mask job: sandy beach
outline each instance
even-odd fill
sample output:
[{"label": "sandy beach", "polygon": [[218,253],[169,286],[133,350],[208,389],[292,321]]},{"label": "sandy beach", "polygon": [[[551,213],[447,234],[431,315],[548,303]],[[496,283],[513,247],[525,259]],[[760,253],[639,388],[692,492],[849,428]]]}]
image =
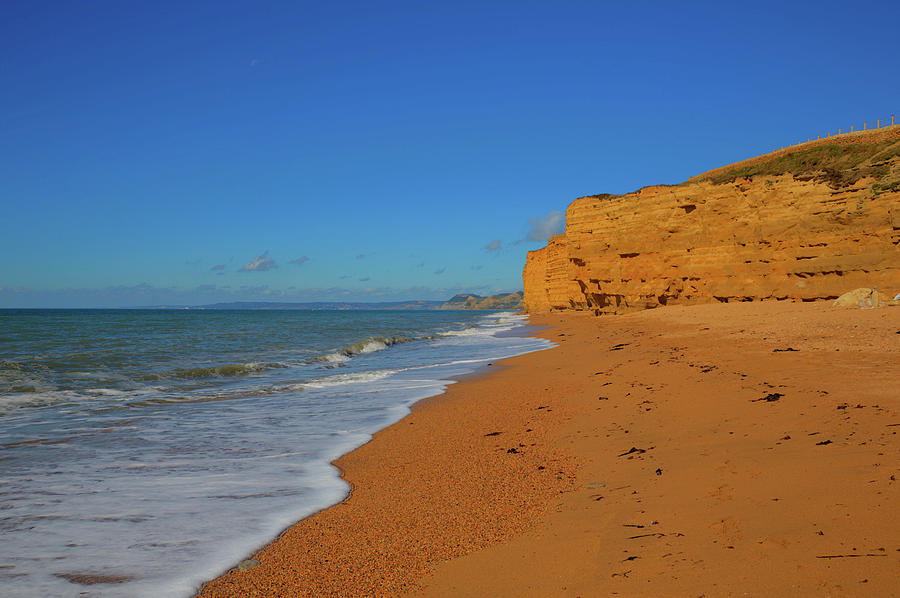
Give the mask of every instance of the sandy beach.
[{"label": "sandy beach", "polygon": [[579,314],[532,315],[531,322],[558,347],[493,364],[488,372],[451,386],[445,394],[417,404],[411,414],[336,462],[354,489],[345,501],[296,524],[252,557],[261,564],[244,571],[232,570],[205,585],[199,596],[895,596],[900,575],[899,455],[900,308],[842,310],[825,303],[762,302],[666,308],[601,318]]}]

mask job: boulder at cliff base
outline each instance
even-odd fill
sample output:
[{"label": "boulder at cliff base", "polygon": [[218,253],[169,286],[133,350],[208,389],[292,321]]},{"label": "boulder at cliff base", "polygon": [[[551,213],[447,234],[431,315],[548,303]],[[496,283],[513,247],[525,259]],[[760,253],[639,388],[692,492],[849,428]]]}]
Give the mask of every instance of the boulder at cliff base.
[{"label": "boulder at cliff base", "polygon": [[833,303],[833,307],[858,308],[863,309],[887,306],[896,303],[880,293],[876,289],[866,288],[858,288],[840,295]]}]

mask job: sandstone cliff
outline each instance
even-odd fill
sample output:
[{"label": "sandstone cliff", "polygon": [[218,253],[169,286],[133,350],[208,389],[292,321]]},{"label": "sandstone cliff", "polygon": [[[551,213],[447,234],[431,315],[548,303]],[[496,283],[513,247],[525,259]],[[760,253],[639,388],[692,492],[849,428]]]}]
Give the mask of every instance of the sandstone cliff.
[{"label": "sandstone cliff", "polygon": [[677,186],[650,186],[622,196],[601,195],[578,198],[567,208],[565,233],[551,238],[545,248],[529,252],[523,274],[525,309],[532,312],[560,309],[591,310],[600,315],[674,304],[787,299],[808,301],[832,299],[856,287],[878,287],[892,296],[900,290],[900,125],[874,131],[845,135],[799,145],[705,173]]}]

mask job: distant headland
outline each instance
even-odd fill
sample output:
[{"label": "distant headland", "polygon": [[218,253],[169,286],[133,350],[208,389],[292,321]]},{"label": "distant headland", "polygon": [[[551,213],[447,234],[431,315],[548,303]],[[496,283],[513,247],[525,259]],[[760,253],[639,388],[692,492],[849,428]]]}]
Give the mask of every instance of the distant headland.
[{"label": "distant headland", "polygon": [[136,309],[164,309],[211,310],[304,310],[308,311],[323,310],[522,310],[523,291],[485,296],[473,294],[458,294],[446,301],[433,301],[419,300],[388,302],[226,302],[201,305],[167,305],[145,306]]}]

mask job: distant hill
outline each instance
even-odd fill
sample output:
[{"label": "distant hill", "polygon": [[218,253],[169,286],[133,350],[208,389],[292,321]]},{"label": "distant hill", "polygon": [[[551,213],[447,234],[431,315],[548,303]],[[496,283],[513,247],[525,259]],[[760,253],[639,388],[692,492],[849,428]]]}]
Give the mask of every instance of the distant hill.
[{"label": "distant hill", "polygon": [[516,291],[518,292],[499,294],[486,297],[473,294],[458,294],[442,305],[440,309],[484,310],[519,310],[523,309],[523,291]]},{"label": "distant hill", "polygon": [[203,310],[436,310],[440,309],[479,310],[521,310],[523,291],[484,297],[473,294],[464,294],[456,295],[448,301],[428,301],[422,300],[391,302],[228,302],[191,306],[183,305],[149,306],[138,309],[180,309]]},{"label": "distant hill", "polygon": [[[364,310],[368,309],[387,310],[431,310],[438,309],[445,303],[440,301],[405,301],[401,302],[228,302],[186,307],[180,308],[211,310]],[[180,309],[176,307],[170,309]]]}]

